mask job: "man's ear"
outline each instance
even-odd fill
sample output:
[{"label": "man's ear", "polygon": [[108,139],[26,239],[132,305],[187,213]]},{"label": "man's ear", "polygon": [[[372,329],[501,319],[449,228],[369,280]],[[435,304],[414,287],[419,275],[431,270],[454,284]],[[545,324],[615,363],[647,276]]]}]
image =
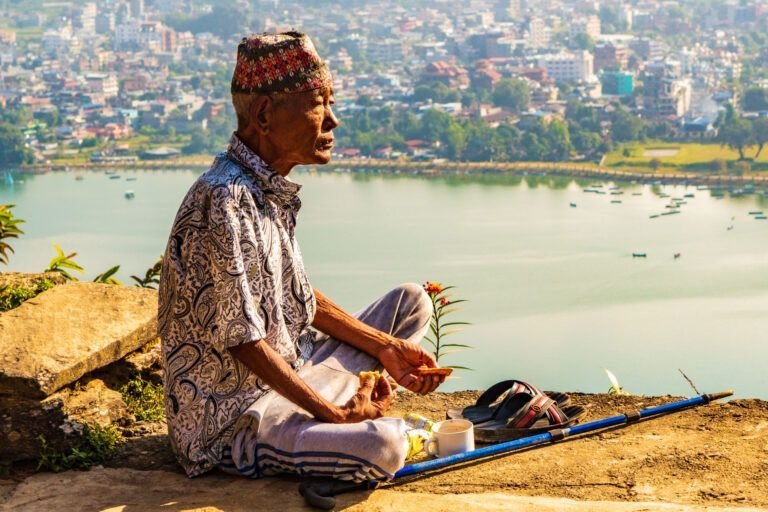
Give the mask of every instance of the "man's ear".
[{"label": "man's ear", "polygon": [[252,125],[260,135],[264,135],[268,133],[271,126],[273,110],[273,103],[270,97],[263,95],[259,95],[251,104],[250,112]]}]

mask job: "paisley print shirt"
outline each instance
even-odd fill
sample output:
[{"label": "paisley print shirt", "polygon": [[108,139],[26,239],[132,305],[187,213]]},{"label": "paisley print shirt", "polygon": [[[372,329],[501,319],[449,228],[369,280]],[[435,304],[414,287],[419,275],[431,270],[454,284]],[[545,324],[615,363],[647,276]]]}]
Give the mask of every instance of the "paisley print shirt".
[{"label": "paisley print shirt", "polygon": [[167,244],[159,290],[158,328],[163,350],[167,424],[173,450],[189,476],[199,475],[217,465],[241,414],[269,389],[226,348],[257,340],[270,345],[282,358],[297,370],[310,355],[314,338],[307,328],[314,316],[316,306],[313,291],[305,272],[298,244],[294,237],[296,219],[301,203],[297,195],[300,186],[275,173],[233,133],[228,151],[217,156],[211,168],[194,183],[180,206]]}]

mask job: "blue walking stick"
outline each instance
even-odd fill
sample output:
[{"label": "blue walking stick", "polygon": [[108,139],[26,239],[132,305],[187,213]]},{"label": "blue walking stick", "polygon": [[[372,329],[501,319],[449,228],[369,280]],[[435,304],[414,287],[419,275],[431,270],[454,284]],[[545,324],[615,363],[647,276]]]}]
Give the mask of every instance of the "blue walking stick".
[{"label": "blue walking stick", "polygon": [[[707,394],[684,400],[631,412],[566,428],[555,430],[481,448],[468,452],[409,465],[405,466],[394,475],[392,482],[480,459],[496,456],[549,443],[553,443],[567,438],[613,427],[626,426],[643,419],[652,419],[701,405],[733,395],[733,391],[725,391],[716,393]],[[300,484],[299,491],[308,505],[329,511],[335,507],[334,496],[347,492],[376,489],[379,481],[369,481],[360,483],[326,479],[321,481],[305,481]]]}]

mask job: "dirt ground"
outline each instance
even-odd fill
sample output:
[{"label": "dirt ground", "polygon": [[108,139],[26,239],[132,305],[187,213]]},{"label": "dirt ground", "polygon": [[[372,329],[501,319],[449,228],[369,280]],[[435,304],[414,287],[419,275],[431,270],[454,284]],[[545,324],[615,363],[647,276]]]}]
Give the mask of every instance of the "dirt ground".
[{"label": "dirt ground", "polygon": [[[768,403],[758,400],[738,400],[716,403],[622,428],[477,463],[372,491],[352,493],[339,498],[337,510],[363,511],[376,510],[506,510],[545,511],[568,510],[629,511],[652,510],[768,510]],[[189,481],[175,464],[166,442],[164,426],[157,424],[134,424],[119,454],[105,467],[83,472],[29,474],[22,472],[0,480],[0,510],[25,511],[52,510],[125,512],[151,510],[185,511],[306,510],[296,491],[296,482],[282,479],[246,480],[215,472]],[[436,393],[426,398],[400,392],[392,416],[414,411],[436,420],[443,419],[446,408],[473,403],[477,392]],[[587,407],[587,421],[676,400],[671,397],[636,397],[572,394],[574,403]]]}]

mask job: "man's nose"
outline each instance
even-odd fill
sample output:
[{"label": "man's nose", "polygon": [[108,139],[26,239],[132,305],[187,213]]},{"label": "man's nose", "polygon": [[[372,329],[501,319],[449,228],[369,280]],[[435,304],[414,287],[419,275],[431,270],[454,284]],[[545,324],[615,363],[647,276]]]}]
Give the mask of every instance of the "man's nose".
[{"label": "man's nose", "polygon": [[339,126],[340,123],[338,119],[335,115],[332,109],[329,107],[326,112],[326,115],[324,120],[323,127],[326,131],[332,130]]}]

